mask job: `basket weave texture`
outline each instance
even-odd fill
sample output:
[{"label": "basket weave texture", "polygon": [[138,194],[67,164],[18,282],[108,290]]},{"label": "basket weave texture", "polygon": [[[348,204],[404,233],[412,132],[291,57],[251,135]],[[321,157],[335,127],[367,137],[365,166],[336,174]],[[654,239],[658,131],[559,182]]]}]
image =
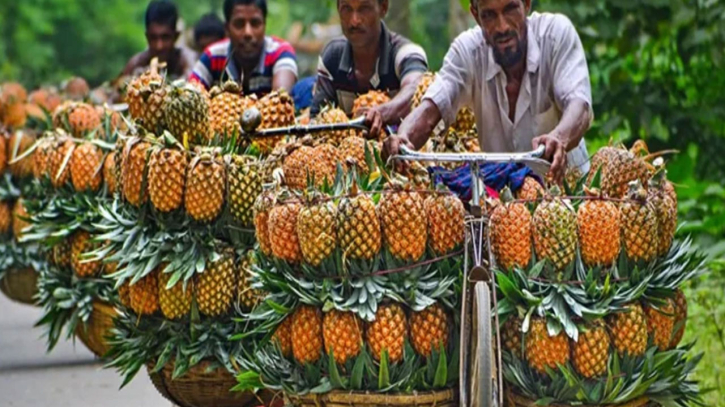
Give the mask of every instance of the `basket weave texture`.
[{"label": "basket weave texture", "polygon": [[[147,366],[151,380],[159,393],[178,407],[244,407],[257,406],[263,403],[254,394],[247,392],[230,392],[231,388],[237,384],[235,377],[224,368],[218,368],[212,371],[207,371],[210,363],[205,360],[190,368],[188,372],[181,377],[172,380],[173,368],[173,363],[169,363],[158,373],[152,373],[153,366]],[[265,399],[266,393],[259,396]]]},{"label": "basket weave texture", "polygon": [[[542,407],[535,402],[535,401],[509,391],[506,391],[506,407]],[[655,407],[659,405],[649,401],[649,399],[645,397],[642,397],[626,403],[614,405],[581,405],[581,407]],[[567,405],[555,404],[550,404],[549,407],[571,407]]]},{"label": "basket weave texture", "polygon": [[109,349],[106,339],[109,333],[109,330],[113,328],[113,319],[116,314],[115,309],[109,304],[99,301],[94,301],[93,306],[93,310],[86,324],[78,324],[76,328],[75,333],[82,343],[98,357],[103,357]]},{"label": "basket weave texture", "polygon": [[35,305],[35,296],[38,291],[37,287],[38,273],[30,267],[18,270],[9,270],[0,281],[0,290],[9,298],[14,301],[25,304]]},{"label": "basket weave texture", "polygon": [[414,393],[410,394],[384,394],[335,391],[330,393],[322,394],[292,395],[287,396],[293,405],[297,407],[386,407],[390,406],[431,407],[458,407],[457,394],[452,390],[442,390],[444,391]]}]

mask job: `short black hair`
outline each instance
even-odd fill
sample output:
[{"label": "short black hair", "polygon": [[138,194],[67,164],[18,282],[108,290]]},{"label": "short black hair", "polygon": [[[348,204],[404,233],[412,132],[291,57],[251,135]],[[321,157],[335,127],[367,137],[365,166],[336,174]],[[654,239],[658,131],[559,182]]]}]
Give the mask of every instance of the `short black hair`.
[{"label": "short black hair", "polygon": [[152,23],[170,26],[175,31],[177,30],[178,10],[176,4],[169,0],[152,0],[149,4],[146,10],[145,19],[145,24],[147,29]]},{"label": "short black hair", "polygon": [[224,12],[225,19],[227,23],[230,21],[234,7],[238,5],[252,5],[258,7],[262,12],[264,18],[266,21],[268,9],[266,0],[225,0],[223,8]]},{"label": "short black hair", "polygon": [[195,26],[194,29],[194,40],[197,41],[204,36],[208,36],[215,37],[220,39],[226,37],[224,25],[220,18],[214,13],[209,13],[202,16]]}]

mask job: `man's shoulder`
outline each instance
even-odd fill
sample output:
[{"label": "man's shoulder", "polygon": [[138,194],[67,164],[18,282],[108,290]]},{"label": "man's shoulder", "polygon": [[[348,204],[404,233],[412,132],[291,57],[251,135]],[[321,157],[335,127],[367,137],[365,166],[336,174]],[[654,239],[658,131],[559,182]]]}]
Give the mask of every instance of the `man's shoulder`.
[{"label": "man's shoulder", "polygon": [[321,55],[324,59],[335,57],[339,58],[343,53],[345,49],[348,45],[347,39],[343,36],[338,36],[329,41],[322,50]]},{"label": "man's shoulder", "polygon": [[227,37],[223,39],[218,41],[211,44],[204,50],[203,55],[210,57],[222,57],[220,56],[226,57],[228,54],[230,41]]},{"label": "man's shoulder", "polygon": [[571,35],[576,33],[575,27],[571,21],[566,15],[558,13],[552,13],[546,12],[542,13],[534,12],[529,16],[528,21],[532,28],[534,33],[540,38],[559,39],[566,36]]},{"label": "man's shoulder", "polygon": [[266,54],[281,55],[285,53],[290,53],[295,54],[295,51],[292,45],[288,42],[278,37],[274,36],[265,36],[265,50]]},{"label": "man's shoulder", "polygon": [[466,30],[461,33],[455,38],[453,43],[463,47],[467,49],[472,49],[476,47],[485,47],[486,43],[484,39],[483,32],[479,26],[475,26]]}]

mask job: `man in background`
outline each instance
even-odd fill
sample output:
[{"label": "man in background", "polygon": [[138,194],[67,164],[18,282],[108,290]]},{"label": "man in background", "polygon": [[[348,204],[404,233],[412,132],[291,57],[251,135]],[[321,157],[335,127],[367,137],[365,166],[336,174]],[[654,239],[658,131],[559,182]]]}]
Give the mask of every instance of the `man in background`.
[{"label": "man in background", "polygon": [[197,52],[201,53],[213,43],[220,41],[226,37],[224,24],[218,16],[214,13],[208,13],[201,17],[195,26],[193,31],[195,48]]},{"label": "man in background", "polygon": [[201,83],[207,89],[219,83],[231,80],[241,84],[245,95],[255,94],[260,96],[279,89],[291,90],[295,84],[298,75],[295,51],[290,44],[278,38],[266,35],[267,0],[225,0],[224,5],[225,27],[228,39],[218,42],[207,48],[195,66],[188,80]]},{"label": "man in background", "polygon": [[397,125],[410,112],[411,104],[417,85],[423,74],[428,70],[426,53],[422,48],[403,37],[389,30],[383,22],[389,7],[389,0],[337,0],[337,7],[344,36],[330,42],[324,49],[320,58],[314,99],[311,108],[311,116],[316,116],[326,105],[334,104],[350,115],[356,96],[372,90],[388,91],[393,97],[391,101],[364,112],[371,138],[378,138],[385,125]]},{"label": "man in background", "polygon": [[176,5],[168,0],[154,0],[149,3],[145,16],[146,37],[148,48],[132,57],[122,72],[121,76],[135,76],[147,69],[152,59],[157,57],[160,63],[165,63],[167,75],[171,78],[184,78],[190,73],[197,56],[191,50],[174,45],[181,34],[177,31],[178,13]]}]

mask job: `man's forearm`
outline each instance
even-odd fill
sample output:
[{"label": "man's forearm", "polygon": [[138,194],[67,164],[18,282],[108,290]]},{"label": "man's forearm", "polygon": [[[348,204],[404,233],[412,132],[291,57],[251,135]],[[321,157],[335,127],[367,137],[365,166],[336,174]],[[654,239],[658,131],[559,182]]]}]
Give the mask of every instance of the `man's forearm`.
[{"label": "man's forearm", "polygon": [[412,99],[415,94],[418,84],[423,75],[420,73],[416,72],[406,75],[406,76],[401,84],[401,87],[397,95],[389,102],[382,106],[381,111],[385,125],[398,125],[411,111],[411,103]]},{"label": "man's forearm", "polygon": [[407,138],[414,146],[416,150],[422,148],[428,140],[432,132],[441,119],[441,113],[437,106],[431,101],[426,99],[404,120],[399,129],[399,135]]},{"label": "man's forearm", "polygon": [[563,113],[562,117],[554,132],[559,139],[564,145],[567,151],[571,151],[579,145],[584,135],[589,128],[591,119],[589,106],[586,102],[580,99],[573,99],[569,104]]}]

